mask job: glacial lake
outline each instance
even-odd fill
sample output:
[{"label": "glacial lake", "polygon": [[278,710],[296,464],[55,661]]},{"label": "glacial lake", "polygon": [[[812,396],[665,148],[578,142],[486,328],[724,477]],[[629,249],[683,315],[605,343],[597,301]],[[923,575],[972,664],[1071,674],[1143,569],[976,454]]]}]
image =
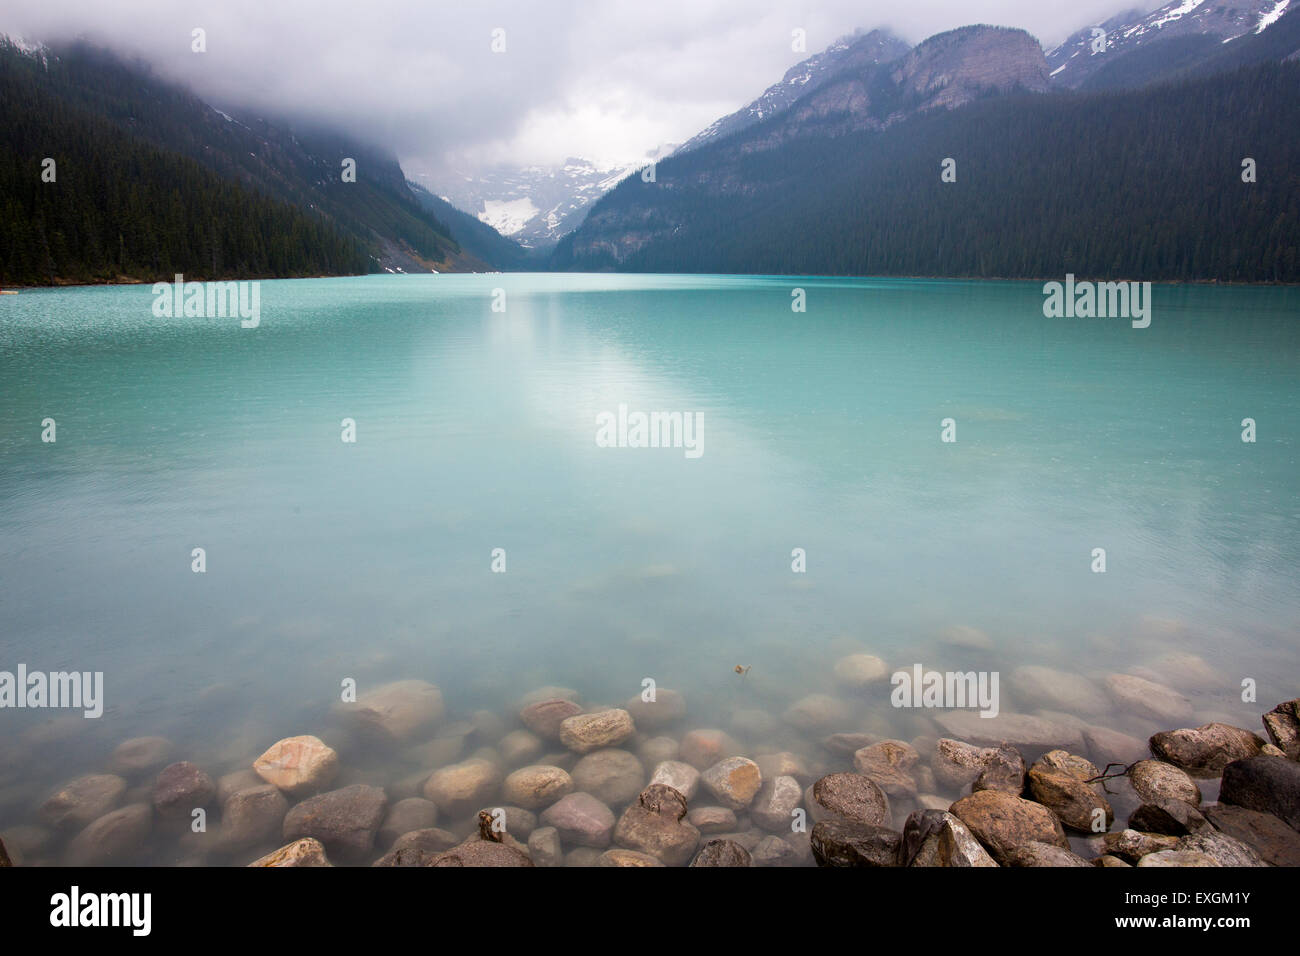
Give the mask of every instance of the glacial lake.
[{"label": "glacial lake", "polygon": [[[932,711],[892,707],[889,681],[846,691],[832,669],[847,654],[874,654],[893,669],[998,672],[1001,711],[1074,719],[1141,738],[1170,726],[1115,705],[1084,715],[1017,689],[1016,669],[1039,666],[1089,679],[1103,695],[1108,674],[1132,672],[1171,686],[1192,703],[1195,724],[1219,718],[1262,733],[1258,715],[1300,692],[1300,288],[1155,285],[1148,329],[1117,318],[1045,318],[1042,283],[776,277],[521,275],[394,276],[261,282],[259,327],[243,329],[237,318],[156,318],[150,286],[25,290],[0,302],[0,670],[103,672],[103,716],[90,720],[71,710],[0,709],[0,834],[21,828],[31,862],[58,862],[65,835],[41,833],[40,803],[69,778],[101,770],[121,740],[159,734],[215,778],[242,769],[280,737],[312,733],[333,744],[343,681],[365,689],[405,678],[437,683],[466,756],[495,742],[482,711],[514,730],[521,696],[548,684],[575,690],[586,704],[620,706],[650,681],[686,696],[688,716],[668,731],[723,727],[751,754],[790,750],[825,770],[852,769],[852,759],[822,745],[833,731],[912,740],[943,735]],[[598,419],[617,421],[624,414],[679,413],[694,426],[695,449],[598,443]],[[405,780],[419,762],[348,747],[339,733],[344,782]],[[222,862],[199,848],[157,840],[144,862]],[[832,718],[787,720],[787,710],[809,695],[828,695]],[[793,289],[804,289],[806,312],[791,311]]]}]

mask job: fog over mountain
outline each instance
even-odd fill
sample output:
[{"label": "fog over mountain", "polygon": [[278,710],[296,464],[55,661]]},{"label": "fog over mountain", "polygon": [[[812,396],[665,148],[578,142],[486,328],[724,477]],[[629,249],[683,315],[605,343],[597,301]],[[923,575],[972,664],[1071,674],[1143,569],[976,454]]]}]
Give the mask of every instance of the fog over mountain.
[{"label": "fog over mountain", "polygon": [[[562,165],[567,157],[579,157],[601,166],[630,162],[665,143],[681,143],[752,100],[795,64],[857,29],[888,28],[911,44],[943,30],[981,22],[1024,28],[1052,48],[1077,30],[1131,8],[1157,5],[1116,0],[917,0],[907,5],[841,0],[758,4],[742,0],[670,0],[654,5],[563,0],[534,5],[488,0],[472,4],[413,4],[399,0],[377,0],[364,4],[302,0],[234,0],[208,5],[153,0],[0,2],[0,32],[49,41],[81,36],[146,60],[162,75],[185,83],[218,104],[327,120],[391,147],[406,166],[468,169]],[[198,27],[206,31],[206,53],[193,53],[191,34]],[[504,29],[505,53],[492,52],[493,29]],[[805,48],[792,49],[795,29],[806,31]]]}]

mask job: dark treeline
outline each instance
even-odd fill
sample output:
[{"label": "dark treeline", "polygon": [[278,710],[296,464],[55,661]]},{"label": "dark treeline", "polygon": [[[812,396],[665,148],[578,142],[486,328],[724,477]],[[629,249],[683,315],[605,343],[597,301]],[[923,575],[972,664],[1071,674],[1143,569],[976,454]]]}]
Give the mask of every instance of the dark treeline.
[{"label": "dark treeline", "polygon": [[[752,151],[741,147],[762,135],[762,128],[659,164],[656,184],[631,177],[596,205],[581,228],[561,242],[551,262],[555,268],[677,272],[1015,277],[1087,276],[1159,280],[1300,281],[1300,64],[1271,64],[1134,91],[1014,96],[984,100],[950,113],[928,113],[879,133],[793,137],[776,149]],[[957,160],[957,182],[941,183],[939,165],[946,156]],[[1249,156],[1258,163],[1258,182],[1242,182],[1242,161]],[[617,261],[611,249],[630,250],[629,236],[642,244]]]},{"label": "dark treeline", "polygon": [[[157,148],[124,133],[109,122],[71,106],[42,87],[26,64],[0,52],[0,227],[0,284],[17,285],[112,281],[121,277],[147,281],[171,278],[177,271],[195,279],[231,276],[273,277],[366,272],[369,260],[358,242],[317,218],[216,175],[190,159]],[[41,181],[45,157],[54,158],[56,182]]]}]

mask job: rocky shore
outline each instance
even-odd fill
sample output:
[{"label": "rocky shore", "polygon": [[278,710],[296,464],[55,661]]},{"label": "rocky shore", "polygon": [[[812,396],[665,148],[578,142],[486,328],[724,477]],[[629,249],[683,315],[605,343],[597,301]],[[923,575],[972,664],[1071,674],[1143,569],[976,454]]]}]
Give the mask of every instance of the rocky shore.
[{"label": "rocky shore", "polygon": [[[872,655],[854,654],[835,662],[831,682],[838,693],[810,694],[776,715],[757,708],[733,711],[727,728],[695,726],[685,695],[666,688],[616,704],[584,703],[577,692],[563,687],[537,687],[503,714],[484,710],[461,716],[448,714],[440,688],[423,680],[401,680],[369,690],[355,703],[336,705],[327,729],[266,741],[265,749],[224,766],[199,767],[162,736],[122,740],[101,767],[65,783],[33,809],[32,819],[1,831],[0,865],[110,865],[131,864],[289,866],[1104,866],[1300,866],[1300,699],[1286,701],[1261,716],[1264,735],[1218,720],[1188,727],[1192,711],[1177,691],[1139,674],[1116,674],[1095,682],[1043,668],[1022,668],[1011,676],[1016,700],[1037,703],[1037,711],[983,718],[971,710],[939,710],[909,718],[918,732],[908,740],[876,736],[854,718],[852,694],[887,696],[887,666]],[[1116,709],[1169,723],[1147,740],[1067,714],[1101,714]]]}]

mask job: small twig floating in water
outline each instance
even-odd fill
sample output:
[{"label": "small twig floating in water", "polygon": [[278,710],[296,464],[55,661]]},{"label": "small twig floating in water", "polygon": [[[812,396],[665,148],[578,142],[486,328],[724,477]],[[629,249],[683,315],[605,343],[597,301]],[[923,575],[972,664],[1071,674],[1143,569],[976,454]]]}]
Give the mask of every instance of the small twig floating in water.
[{"label": "small twig floating in water", "polygon": [[753,665],[743,665],[737,664],[734,668],[735,673],[740,674],[743,682],[748,673]]}]

